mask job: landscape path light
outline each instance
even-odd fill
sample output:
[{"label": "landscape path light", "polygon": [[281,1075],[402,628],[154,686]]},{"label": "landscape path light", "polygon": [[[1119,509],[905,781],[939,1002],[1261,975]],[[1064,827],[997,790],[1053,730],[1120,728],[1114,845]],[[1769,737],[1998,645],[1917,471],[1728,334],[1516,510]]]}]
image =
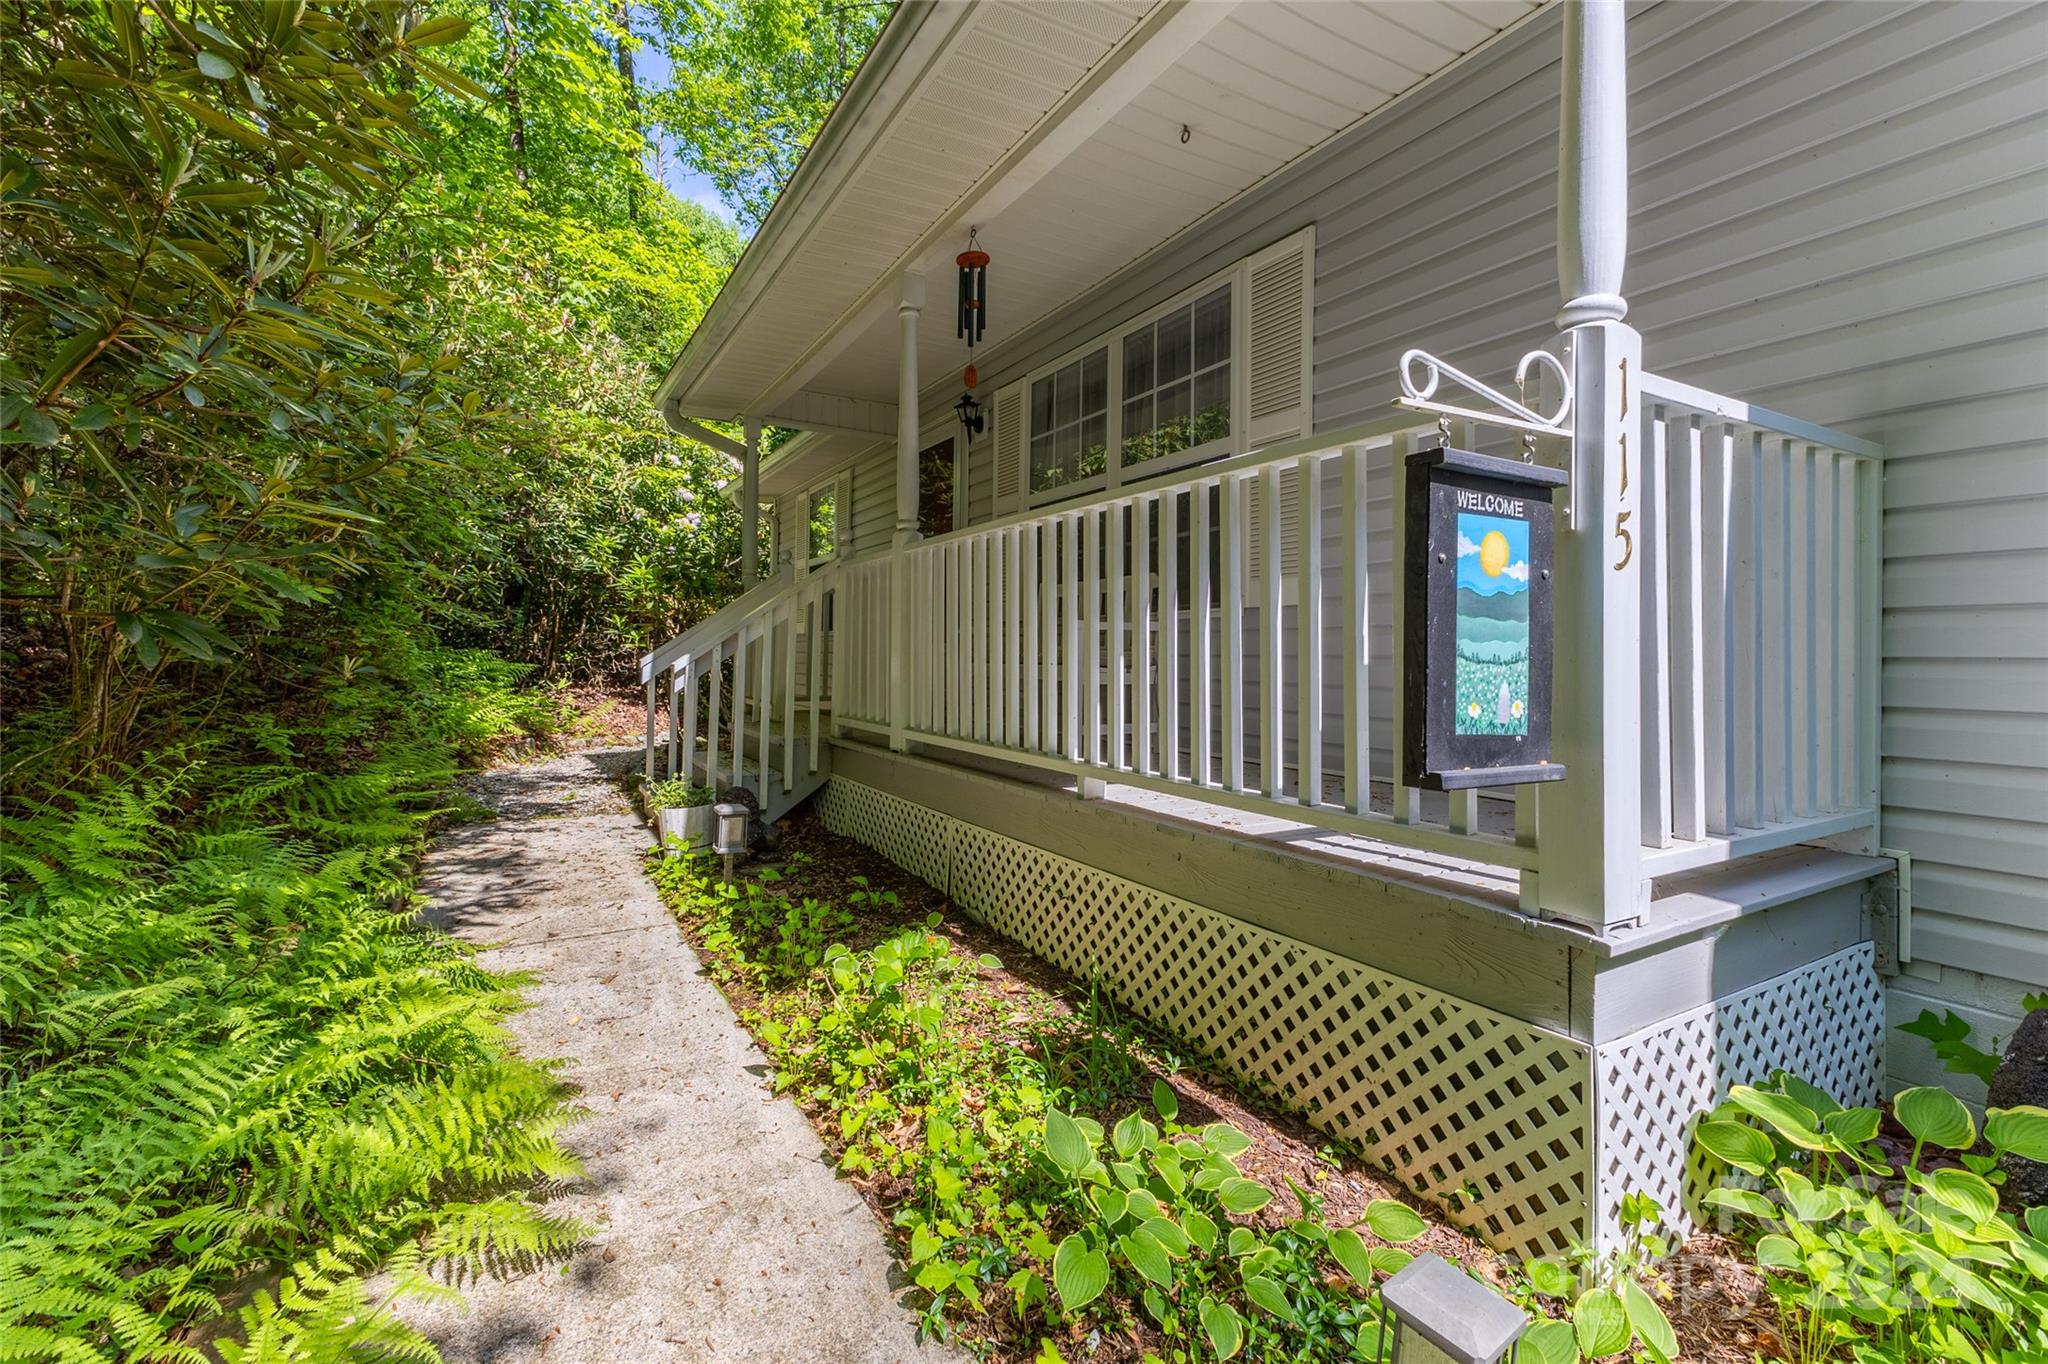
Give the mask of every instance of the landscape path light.
[{"label": "landscape path light", "polygon": [[747,827],[750,814],[747,806],[736,803],[722,803],[715,806],[717,822],[713,851],[723,859],[724,879],[728,884],[732,882],[736,857],[745,850],[747,843]]},{"label": "landscape path light", "polygon": [[1381,1304],[1391,1320],[1391,1353],[1387,1349],[1389,1333],[1383,1329],[1381,1340],[1382,1358],[1390,1364],[1494,1364],[1508,1357],[1530,1321],[1523,1311],[1439,1256],[1421,1255],[1388,1279],[1381,1289]]}]

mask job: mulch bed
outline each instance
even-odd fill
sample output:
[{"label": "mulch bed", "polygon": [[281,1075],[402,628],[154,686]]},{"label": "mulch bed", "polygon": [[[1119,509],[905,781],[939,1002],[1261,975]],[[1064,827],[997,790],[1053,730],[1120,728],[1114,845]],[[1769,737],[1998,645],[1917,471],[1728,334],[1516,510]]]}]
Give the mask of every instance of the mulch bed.
[{"label": "mulch bed", "polygon": [[[1182,1122],[1228,1121],[1253,1143],[1237,1163],[1276,1194],[1256,1220],[1275,1227],[1300,1215],[1289,1180],[1322,1201],[1323,1218],[1331,1227],[1353,1224],[1374,1199],[1398,1199],[1421,1211],[1430,1229],[1407,1249],[1441,1255],[1502,1286],[1513,1277],[1514,1262],[1443,1221],[1433,1206],[1296,1115],[1211,1067],[1205,1059],[1127,1014],[1128,1043],[1146,1071],[1119,1097],[1091,1115],[1108,1122],[1135,1107],[1149,1111],[1152,1078],[1164,1078],[1177,1094]],[[988,974],[960,1022],[962,1047],[1036,1047],[1043,1028],[1087,1009],[1089,986],[982,925],[941,892],[862,845],[829,832],[805,810],[778,824],[781,847],[761,861],[786,868],[778,891],[848,905],[861,877],[871,889],[895,892],[901,908],[855,913],[858,927],[845,941],[858,950],[934,912],[942,917],[938,929],[964,953],[996,955],[1004,967]],[[1687,1364],[1746,1364],[1777,1346],[1776,1314],[1757,1277],[1731,1241],[1702,1232],[1666,1264],[1665,1276],[1678,1295],[1666,1304]],[[903,1191],[889,1177],[852,1180],[893,1238],[891,1216]],[[1108,1361],[1136,1360],[1158,1340],[1102,1340],[1087,1358]],[[742,1015],[764,1002],[746,980],[726,975],[720,984]],[[819,1106],[803,1105],[827,1148],[841,1148],[836,1115]],[[1020,1342],[991,1335],[983,1340],[996,1358],[1023,1361],[1034,1357]],[[810,861],[789,867],[792,852],[806,853]],[[684,920],[685,935],[695,937],[694,924]]]}]

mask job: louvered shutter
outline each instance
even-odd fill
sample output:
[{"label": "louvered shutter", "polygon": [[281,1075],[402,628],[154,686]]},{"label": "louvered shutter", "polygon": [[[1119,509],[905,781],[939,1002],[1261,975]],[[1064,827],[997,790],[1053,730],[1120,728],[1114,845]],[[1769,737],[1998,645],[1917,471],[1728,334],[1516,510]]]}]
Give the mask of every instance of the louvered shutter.
[{"label": "louvered shutter", "polygon": [[995,397],[990,419],[994,429],[989,444],[995,461],[994,478],[993,515],[999,518],[1023,510],[1027,471],[1025,467],[1025,385],[1020,381],[1000,390]]},{"label": "louvered shutter", "polygon": [[1311,426],[1311,368],[1314,230],[1311,226],[1250,256],[1245,262],[1246,338],[1246,427],[1249,449],[1305,433]]}]

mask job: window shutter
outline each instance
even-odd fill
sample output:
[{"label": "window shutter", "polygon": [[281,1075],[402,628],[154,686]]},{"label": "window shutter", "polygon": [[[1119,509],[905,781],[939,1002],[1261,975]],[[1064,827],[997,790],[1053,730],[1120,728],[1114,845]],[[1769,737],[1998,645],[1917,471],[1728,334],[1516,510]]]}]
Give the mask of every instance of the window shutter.
[{"label": "window shutter", "polygon": [[1024,509],[1025,463],[1025,385],[1020,381],[996,392],[990,417],[993,430],[988,443],[994,455],[994,516],[999,518]]},{"label": "window shutter", "polygon": [[1314,230],[1313,225],[1250,256],[1245,263],[1247,330],[1246,426],[1248,449],[1306,433],[1311,427],[1311,369]]}]

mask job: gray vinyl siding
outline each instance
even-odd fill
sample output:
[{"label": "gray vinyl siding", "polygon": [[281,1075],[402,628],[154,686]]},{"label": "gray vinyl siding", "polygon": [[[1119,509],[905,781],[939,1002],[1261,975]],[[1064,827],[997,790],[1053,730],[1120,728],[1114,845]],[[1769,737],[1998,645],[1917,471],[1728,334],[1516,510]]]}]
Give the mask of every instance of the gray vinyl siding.
[{"label": "gray vinyl siding", "polygon": [[[1680,4],[1669,0],[1631,13],[1631,242],[1626,290],[1650,370],[1864,435],[1886,446],[1883,841],[1914,854],[1916,963],[1899,996],[1970,1002],[1990,1025],[2012,1015],[2021,985],[2048,986],[2048,366],[2048,7],[1999,4]],[[1522,353],[1552,337],[1559,16],[1554,6],[1067,308],[984,366],[992,389],[1288,232],[1315,223],[1314,422],[1324,430],[1385,412],[1400,351],[1417,344],[1498,380]],[[1370,486],[1375,621],[1390,621],[1390,488],[1382,466]],[[1374,684],[1374,716],[1387,715],[1388,688]],[[1389,657],[1383,625],[1372,656]],[[1894,1074],[1915,1065],[1909,1044]]]},{"label": "gray vinyl siding", "polygon": [[858,458],[852,466],[851,493],[852,515],[851,527],[852,554],[859,555],[887,549],[892,541],[895,514],[894,451],[893,446],[883,446]]}]

